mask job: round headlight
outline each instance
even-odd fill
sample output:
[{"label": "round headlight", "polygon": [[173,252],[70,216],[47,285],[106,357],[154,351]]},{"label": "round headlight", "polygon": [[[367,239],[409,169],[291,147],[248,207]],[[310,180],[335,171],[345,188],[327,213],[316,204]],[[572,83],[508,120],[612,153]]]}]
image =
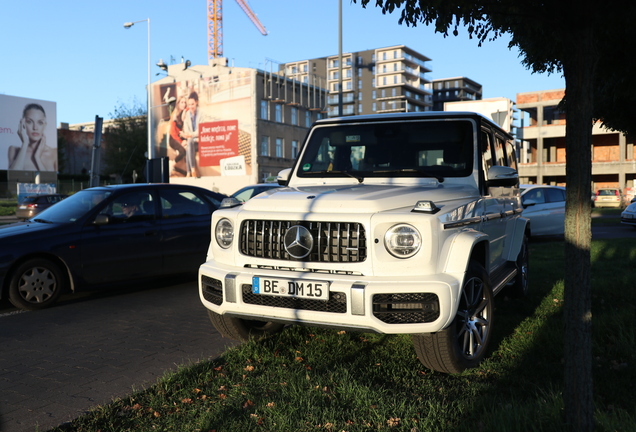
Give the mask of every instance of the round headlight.
[{"label": "round headlight", "polygon": [[418,252],[421,246],[421,237],[417,229],[410,225],[404,224],[399,224],[392,227],[386,232],[384,240],[385,247],[390,254],[398,258],[410,258]]},{"label": "round headlight", "polygon": [[225,249],[229,248],[233,242],[234,232],[232,223],[228,219],[224,218],[217,222],[215,229],[215,234],[216,240],[219,246]]}]

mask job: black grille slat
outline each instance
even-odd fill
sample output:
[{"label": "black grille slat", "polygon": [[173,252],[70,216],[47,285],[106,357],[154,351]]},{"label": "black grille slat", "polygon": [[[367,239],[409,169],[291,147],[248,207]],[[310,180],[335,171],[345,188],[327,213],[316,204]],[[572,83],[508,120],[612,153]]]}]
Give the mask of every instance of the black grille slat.
[{"label": "black grille slat", "polygon": [[308,256],[300,261],[317,262],[361,262],[365,260],[367,254],[365,230],[361,224],[346,222],[307,222],[256,220],[247,220],[242,223],[239,236],[240,252],[247,256],[262,258],[292,261],[298,261],[286,252],[284,246],[284,236],[288,229],[295,225],[302,225],[310,231],[314,239],[314,247]]},{"label": "black grille slat", "polygon": [[285,297],[256,294],[252,294],[252,285],[242,284],[243,302],[248,304],[300,310],[307,310],[334,313],[347,313],[346,298],[345,293],[331,292],[328,301],[301,298]]}]

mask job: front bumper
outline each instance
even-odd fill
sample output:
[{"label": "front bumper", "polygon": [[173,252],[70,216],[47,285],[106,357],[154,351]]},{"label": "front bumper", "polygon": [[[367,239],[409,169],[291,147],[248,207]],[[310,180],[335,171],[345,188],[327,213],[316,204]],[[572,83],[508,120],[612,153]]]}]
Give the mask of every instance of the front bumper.
[{"label": "front bumper", "polygon": [[[228,267],[210,261],[201,266],[199,272],[199,295],[204,306],[215,313],[256,320],[303,324],[390,334],[430,333],[438,331],[449,325],[456,313],[457,297],[463,275],[438,274],[418,277],[366,277],[355,275],[327,274],[323,273]],[[301,280],[324,281],[330,284],[328,301],[258,294],[252,293],[252,276]]]},{"label": "front bumper", "polygon": [[636,226],[636,214],[632,215],[633,214],[625,215],[624,213],[621,217],[621,223],[624,224],[634,226]]}]

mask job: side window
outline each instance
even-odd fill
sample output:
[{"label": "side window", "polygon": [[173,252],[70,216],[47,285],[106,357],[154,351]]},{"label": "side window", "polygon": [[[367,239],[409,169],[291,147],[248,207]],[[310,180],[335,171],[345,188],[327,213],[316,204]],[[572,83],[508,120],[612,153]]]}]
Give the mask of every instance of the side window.
[{"label": "side window", "polygon": [[106,207],[102,210],[101,214],[105,214],[109,216],[112,222],[129,222],[155,219],[155,209],[152,195],[148,192],[132,192],[120,196],[116,198]]},{"label": "side window", "polygon": [[535,203],[536,204],[542,204],[546,202],[545,189],[543,188],[537,188],[527,192],[523,197],[523,202],[531,201]]},{"label": "side window", "polygon": [[488,130],[482,130],[481,135],[482,133],[482,138],[481,143],[482,147],[481,151],[482,157],[482,167],[485,176],[488,171],[494,164],[492,157],[492,149],[491,136]]},{"label": "side window", "polygon": [[504,145],[504,141],[500,136],[496,136],[495,139],[495,151],[496,165],[502,166],[506,166],[507,165],[505,156]]},{"label": "side window", "polygon": [[560,202],[565,201],[565,193],[566,192],[561,189],[547,189],[545,190],[546,196],[546,201],[549,202]]},{"label": "side window", "polygon": [[516,170],[518,170],[517,159],[517,158],[514,145],[512,140],[507,140],[506,143],[506,154],[508,158],[509,164],[509,166],[515,169]]},{"label": "side window", "polygon": [[210,210],[207,204],[202,199],[192,192],[188,191],[168,190],[170,191],[162,191],[161,196],[162,217],[165,219],[170,218],[179,218],[193,216],[210,215]]}]

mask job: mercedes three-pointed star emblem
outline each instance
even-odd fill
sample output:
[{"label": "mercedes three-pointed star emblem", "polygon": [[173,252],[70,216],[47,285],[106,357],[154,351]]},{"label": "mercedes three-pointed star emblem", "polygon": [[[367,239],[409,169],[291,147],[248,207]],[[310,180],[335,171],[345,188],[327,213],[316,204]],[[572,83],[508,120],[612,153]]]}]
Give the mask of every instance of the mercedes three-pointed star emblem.
[{"label": "mercedes three-pointed star emblem", "polygon": [[287,230],[284,237],[284,245],[285,249],[290,256],[297,259],[301,259],[309,255],[313,247],[313,237],[308,229],[299,225],[294,225]]}]

